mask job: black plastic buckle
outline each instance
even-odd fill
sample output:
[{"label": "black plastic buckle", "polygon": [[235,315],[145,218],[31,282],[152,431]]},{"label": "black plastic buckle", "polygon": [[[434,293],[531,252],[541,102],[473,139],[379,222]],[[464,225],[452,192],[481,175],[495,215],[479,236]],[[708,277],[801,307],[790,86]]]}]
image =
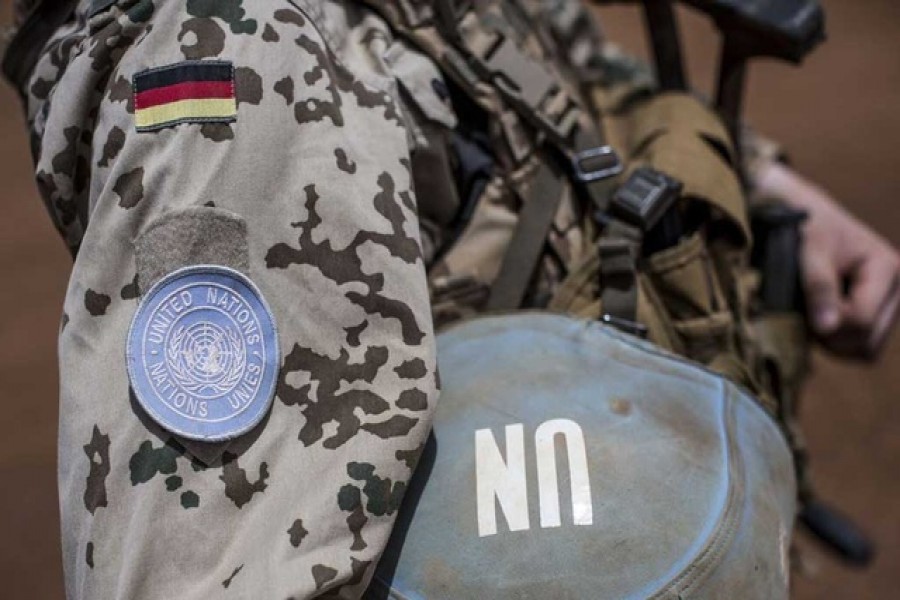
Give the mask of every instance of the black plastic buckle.
[{"label": "black plastic buckle", "polygon": [[572,165],[575,176],[580,182],[587,183],[615,176],[622,172],[623,165],[617,152],[609,145],[585,149],[575,153],[572,158]]},{"label": "black plastic buckle", "polygon": [[682,187],[681,182],[667,175],[649,167],[639,167],[629,177],[616,191],[611,200],[609,210],[612,215],[647,232],[653,228],[679,197]]}]

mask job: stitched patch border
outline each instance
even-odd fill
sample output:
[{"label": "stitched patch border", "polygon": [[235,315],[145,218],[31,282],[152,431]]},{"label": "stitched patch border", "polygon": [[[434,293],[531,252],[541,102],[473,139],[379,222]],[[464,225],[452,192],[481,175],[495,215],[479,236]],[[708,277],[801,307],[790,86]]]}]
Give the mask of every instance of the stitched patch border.
[{"label": "stitched patch border", "polygon": [[134,75],[132,81],[135,127],[138,132],[151,132],[185,123],[231,123],[237,120],[237,104],[235,90],[235,70],[232,61],[190,60],[142,71]]},{"label": "stitched patch border", "polygon": [[125,352],[130,385],[139,404],[153,420],[168,431],[194,440],[210,442],[229,440],[249,431],[261,422],[270,409],[274,397],[280,362],[278,335],[274,318],[260,291],[247,276],[229,267],[202,264],[182,268],[172,272],[155,284],[142,299],[129,328]]}]

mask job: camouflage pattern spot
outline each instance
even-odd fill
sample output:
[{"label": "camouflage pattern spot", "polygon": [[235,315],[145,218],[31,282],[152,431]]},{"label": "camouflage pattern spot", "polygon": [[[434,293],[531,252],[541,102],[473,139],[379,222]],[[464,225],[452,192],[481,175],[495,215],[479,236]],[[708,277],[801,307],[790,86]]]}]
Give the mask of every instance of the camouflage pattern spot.
[{"label": "camouflage pattern spot", "polygon": [[395,373],[400,377],[406,379],[420,379],[427,374],[427,368],[424,361],[420,358],[414,358],[406,361],[394,369]]},{"label": "camouflage pattern spot", "polygon": [[208,207],[215,207],[216,205],[214,201],[207,201],[207,202],[203,204],[203,206]]},{"label": "camouflage pattern spot", "polygon": [[87,289],[85,293],[84,301],[85,307],[89,314],[96,317],[104,315],[111,302],[110,296]]},{"label": "camouflage pattern spot", "polygon": [[341,109],[342,101],[338,89],[338,77],[344,80],[345,85],[349,85],[352,81],[347,81],[348,75],[345,71],[338,72],[333,67],[336,63],[328,57],[325,50],[317,43],[306,35],[301,35],[296,41],[297,45],[304,49],[316,59],[316,66],[304,74],[304,81],[311,86],[327,74],[329,82],[326,88],[331,97],[331,101],[311,98],[297,102],[294,106],[295,118],[300,125],[310,122],[316,122],[328,118],[334,126],[341,127],[345,124]]},{"label": "camouflage pattern spot", "polygon": [[312,573],[316,586],[316,590],[320,590],[337,576],[338,572],[337,570],[322,564],[317,564],[312,567]]},{"label": "camouflage pattern spot", "polygon": [[140,290],[138,282],[138,275],[136,272],[131,282],[122,287],[120,294],[121,300],[129,300],[138,298],[140,295]]},{"label": "camouflage pattern spot", "polygon": [[205,138],[217,142],[222,142],[234,139],[234,133],[230,124],[226,123],[218,123],[211,122],[207,123],[203,123],[200,128],[201,135]]},{"label": "camouflage pattern spot", "polygon": [[355,558],[351,557],[351,568],[352,576],[347,582],[347,586],[355,586],[360,584],[363,580],[367,571],[372,564],[372,561],[362,561]]},{"label": "camouflage pattern spot", "polygon": [[365,231],[358,233],[352,243],[342,250],[333,250],[328,239],[316,243],[311,232],[323,221],[315,208],[320,198],[312,184],[304,188],[307,197],[305,205],[309,216],[305,223],[293,224],[302,229],[297,249],[281,242],[270,248],[266,255],[266,263],[269,268],[286,268],[292,264],[306,264],[316,267],[327,277],[339,285],[353,281],[366,285],[368,289],[366,295],[355,291],[348,291],[345,297],[371,314],[375,314],[387,319],[396,319],[400,325],[404,343],[415,347],[421,343],[425,335],[408,305],[380,294],[384,284],[383,274],[375,273],[364,273],[358,253],[359,247],[368,242],[387,248],[393,256],[411,264],[421,259],[421,252],[417,241],[406,234],[404,227],[407,220],[395,198],[393,181],[389,174],[383,172],[378,178],[378,184],[381,190],[374,198],[374,207],[391,225],[392,233]]},{"label": "camouflage pattern spot", "polygon": [[183,482],[182,478],[176,475],[172,475],[165,480],[166,489],[171,492],[178,490],[182,486]]},{"label": "camouflage pattern spot", "polygon": [[294,80],[289,76],[287,76],[275,83],[274,87],[274,91],[284,97],[288,106],[294,103]]},{"label": "camouflage pattern spot", "polygon": [[144,191],[143,180],[144,170],[141,166],[131,171],[125,173],[119,177],[113,187],[113,191],[120,197],[118,204],[124,208],[129,209],[134,207],[143,199]]},{"label": "camouflage pattern spot", "polygon": [[103,167],[109,166],[111,160],[115,159],[124,146],[126,139],[126,134],[121,128],[114,126],[110,131],[102,150],[101,158],[98,163],[98,166]]},{"label": "camouflage pattern spot", "polygon": [[148,22],[153,13],[153,0],[140,0],[127,11],[128,21],[116,19],[111,21],[107,26],[102,28],[88,39],[88,55],[92,60],[92,69],[98,73],[105,73],[110,71],[119,61],[127,48],[134,44],[149,28]]},{"label": "camouflage pattern spot", "polygon": [[[350,462],[347,466],[347,472],[351,479],[364,482],[361,492],[367,499],[365,508],[368,513],[379,517],[394,514],[400,507],[406,488],[406,483],[401,481],[392,482],[390,478],[382,478],[376,475],[374,465],[367,463]],[[357,487],[352,484],[347,484],[341,491],[349,487]]]},{"label": "camouflage pattern spot", "polygon": [[140,0],[125,13],[129,19],[129,20],[135,23],[146,23],[151,17],[154,11],[153,0]]},{"label": "camouflage pattern spot", "polygon": [[216,17],[227,23],[234,34],[254,34],[257,30],[257,21],[252,19],[244,19],[246,12],[243,8],[243,0],[187,0],[186,6],[188,14],[197,17]]},{"label": "camouflage pattern spot", "polygon": [[108,99],[112,102],[117,103],[122,102],[126,102],[126,111],[132,115],[134,111],[134,106],[133,102],[134,94],[132,84],[126,77],[120,76],[108,87]]},{"label": "camouflage pattern spot", "polygon": [[90,442],[82,447],[90,462],[89,473],[86,480],[86,488],[83,497],[85,508],[93,515],[97,508],[108,506],[106,479],[111,470],[109,454],[110,442],[109,436],[101,433],[99,429],[95,424]]},{"label": "camouflage pattern spot", "polygon": [[52,205],[53,211],[62,229],[64,234],[66,229],[73,226],[78,220],[78,213],[77,206],[71,197],[68,197],[61,194],[53,175],[44,171],[39,171],[36,175],[36,180],[37,186],[42,196]]},{"label": "camouflage pattern spot", "polygon": [[342,148],[335,148],[335,155],[337,162],[337,167],[341,170],[349,174],[353,174],[357,171],[357,166],[355,162],[351,160],[349,160],[344,149]]},{"label": "camouflage pattern spot", "polygon": [[39,100],[45,100],[49,97],[50,93],[56,84],[56,82],[54,81],[42,79],[37,79],[32,85],[29,91],[32,96]]},{"label": "camouflage pattern spot", "polygon": [[360,81],[354,81],[351,86],[350,90],[356,98],[357,104],[362,107],[376,108],[380,107],[384,109],[382,115],[385,120],[389,121],[393,121],[399,126],[404,127],[401,115],[396,106],[390,93],[378,90],[371,90]]},{"label": "camouflage pattern spot", "polygon": [[94,569],[94,546],[93,542],[88,542],[86,546],[85,559],[86,563],[90,569]]},{"label": "camouflage pattern spot", "polygon": [[200,502],[199,496],[194,492],[189,490],[182,493],[180,499],[181,506],[185,509],[189,509],[198,507]]},{"label": "camouflage pattern spot", "polygon": [[55,175],[62,175],[68,177],[72,182],[72,186],[76,194],[85,190],[89,173],[89,162],[86,156],[87,148],[82,139],[82,130],[78,127],[69,127],[64,130],[63,134],[66,141],[65,147],[53,157],[51,164]]},{"label": "camouflage pattern spot", "polygon": [[237,104],[246,103],[256,105],[260,104],[263,97],[263,86],[261,76],[253,69],[249,67],[239,67],[235,69],[235,92]]},{"label": "camouflage pattern spot", "polygon": [[415,468],[423,450],[425,444],[423,443],[417,447],[409,450],[397,450],[395,453],[395,458],[399,461],[403,462],[411,472],[416,469]]},{"label": "camouflage pattern spot", "polygon": [[70,318],[68,314],[64,312],[62,315],[61,319],[60,328],[60,332],[64,331],[70,320]]},{"label": "camouflage pattern spot", "polygon": [[353,537],[353,542],[350,548],[351,551],[361,551],[367,548],[367,544],[362,536],[362,531],[368,520],[364,510],[360,502],[352,511],[346,520],[347,526]]},{"label": "camouflage pattern spot", "polygon": [[359,428],[383,439],[395,438],[405,436],[418,423],[418,419],[411,418],[403,415],[395,415],[386,421],[380,422],[363,423]]},{"label": "camouflage pattern spot", "polygon": [[352,347],[358,347],[360,344],[360,336],[362,333],[368,327],[368,321],[364,320],[359,324],[355,326],[349,326],[344,329],[346,333],[346,342]]},{"label": "camouflage pattern spot", "polygon": [[351,484],[347,484],[338,491],[338,506],[342,511],[351,513],[347,517],[347,527],[353,535],[353,543],[349,548],[355,551],[364,550],[368,545],[362,536],[362,530],[369,521],[362,504],[362,491],[356,486]]},{"label": "camouflage pattern spot", "polygon": [[179,47],[187,60],[197,60],[216,57],[222,53],[225,47],[226,33],[212,18],[192,18],[183,22],[177,40],[184,43]]},{"label": "camouflage pattern spot", "polygon": [[251,483],[248,478],[246,470],[240,467],[236,455],[226,452],[223,456],[222,474],[218,478],[225,483],[225,495],[240,509],[249,502],[256,493],[264,491],[267,487],[266,481],[269,476],[267,462],[262,462],[259,467],[259,474],[257,480]]},{"label": "camouflage pattern spot", "polygon": [[401,393],[397,403],[398,407],[406,410],[415,411],[422,411],[428,409],[427,395],[423,392],[417,389],[410,389]]},{"label": "camouflage pattern spot", "polygon": [[271,25],[267,23],[264,27],[262,37],[263,41],[270,43],[274,43],[280,41],[280,37],[276,31]]},{"label": "camouflage pattern spot", "polygon": [[173,475],[177,469],[177,458],[183,454],[183,449],[176,446],[174,441],[170,440],[159,448],[154,448],[150,440],[142,442],[135,453],[129,460],[130,480],[133,486],[148,482],[157,475]]},{"label": "camouflage pattern spot", "polygon": [[245,566],[242,564],[234,569],[230,576],[222,582],[223,588],[227,589],[231,584],[234,579],[243,568]]},{"label": "camouflage pattern spot", "polygon": [[[357,413],[372,415],[382,414],[390,408],[389,403],[372,392],[366,390],[352,389],[337,393],[343,382],[352,383],[357,381],[372,382],[380,369],[388,360],[388,349],[375,346],[367,348],[363,360],[358,363],[351,363],[349,353],[343,348],[337,360],[318,354],[310,349],[295,345],[290,353],[285,357],[276,390],[277,396],[286,406],[299,405],[306,419],[298,437],[307,447],[323,439],[325,423],[337,422],[335,434],[324,440],[323,447],[331,449],[338,448],[356,435],[362,426]],[[288,374],[295,371],[305,371],[312,374],[312,379],[317,382],[315,400],[312,396],[312,387],[308,384],[296,389],[286,382]]]},{"label": "camouflage pattern spot", "polygon": [[305,20],[302,14],[296,10],[284,9],[277,9],[274,14],[276,21],[287,24],[293,24],[301,28],[305,26]]},{"label": "camouflage pattern spot", "polygon": [[303,526],[302,519],[296,519],[287,531],[290,543],[294,548],[298,548],[303,540],[309,533]]}]

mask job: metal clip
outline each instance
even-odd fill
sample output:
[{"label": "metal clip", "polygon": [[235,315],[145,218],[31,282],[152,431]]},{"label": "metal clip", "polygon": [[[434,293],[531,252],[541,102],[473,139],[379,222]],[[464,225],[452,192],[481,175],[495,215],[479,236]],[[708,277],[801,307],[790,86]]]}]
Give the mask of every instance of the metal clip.
[{"label": "metal clip", "polygon": [[584,149],[574,154],[571,160],[575,176],[581,182],[586,183],[608,178],[617,175],[623,171],[623,165],[617,152],[609,145]]},{"label": "metal clip", "polygon": [[609,209],[612,214],[620,219],[645,231],[651,230],[679,197],[682,187],[681,182],[667,175],[649,167],[640,167],[633,172],[625,182],[617,190],[612,198]]},{"label": "metal clip", "polygon": [[608,314],[604,314],[599,318],[605,324],[610,325],[621,331],[641,338],[646,339],[648,335],[648,329],[645,325],[629,320],[621,318]]}]

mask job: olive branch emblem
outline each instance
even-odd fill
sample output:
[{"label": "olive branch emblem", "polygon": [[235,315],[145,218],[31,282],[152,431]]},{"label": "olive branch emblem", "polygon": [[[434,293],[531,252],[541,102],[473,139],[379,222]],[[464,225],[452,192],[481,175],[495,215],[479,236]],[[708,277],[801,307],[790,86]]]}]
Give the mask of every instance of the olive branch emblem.
[{"label": "olive branch emblem", "polygon": [[[207,389],[212,390],[214,394],[220,395],[228,392],[238,384],[243,374],[246,361],[246,353],[239,333],[230,328],[219,331],[213,342],[209,344],[210,352],[204,359],[204,366],[209,367],[211,362],[219,359],[220,342],[223,342],[231,359],[230,367],[217,378],[204,379],[199,377],[194,373],[191,365],[194,348],[186,347],[186,342],[190,343],[189,331],[185,326],[181,326],[172,335],[166,349],[166,362],[173,379],[186,391],[193,393],[200,393]],[[218,375],[212,371],[209,375]]]}]

